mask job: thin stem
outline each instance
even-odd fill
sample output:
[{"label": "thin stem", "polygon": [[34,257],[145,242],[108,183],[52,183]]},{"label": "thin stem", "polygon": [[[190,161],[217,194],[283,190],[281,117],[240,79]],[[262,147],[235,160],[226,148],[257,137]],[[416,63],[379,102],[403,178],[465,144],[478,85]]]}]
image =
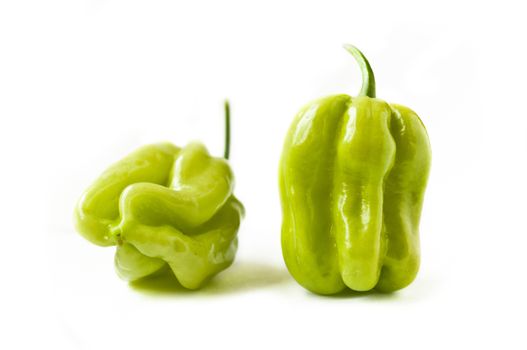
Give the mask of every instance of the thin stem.
[{"label": "thin stem", "polygon": [[374,75],[370,65],[368,61],[359,49],[352,45],[346,44],[345,43],[344,47],[347,51],[351,53],[360,67],[362,76],[362,86],[358,96],[366,96],[374,98],[376,94],[375,81]]},{"label": "thin stem", "polygon": [[225,114],[225,139],[224,154],[224,158],[228,160],[229,159],[230,149],[230,108],[229,101],[225,100],[224,104]]}]

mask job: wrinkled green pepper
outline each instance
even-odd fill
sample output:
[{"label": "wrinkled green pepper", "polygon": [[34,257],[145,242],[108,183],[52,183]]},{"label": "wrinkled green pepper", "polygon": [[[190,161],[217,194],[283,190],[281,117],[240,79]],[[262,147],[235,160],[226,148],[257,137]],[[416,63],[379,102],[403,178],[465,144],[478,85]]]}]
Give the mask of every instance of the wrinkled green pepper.
[{"label": "wrinkled green pepper", "polygon": [[[201,143],[192,143],[181,149],[169,143],[160,143],[142,147],[107,169],[83,194],[75,210],[76,229],[88,240],[100,246],[117,246],[115,257],[115,268],[121,278],[132,281],[148,276],[168,265],[182,286],[191,289],[199,288],[205,281],[229,266],[233,262],[237,248],[237,232],[245,209],[233,194],[234,176],[225,158],[212,158]],[[228,104],[226,104],[226,146],[225,155],[228,159],[229,139],[229,121]]]},{"label": "wrinkled green pepper", "polygon": [[357,291],[375,290],[386,292],[398,290],[410,284],[417,274],[420,260],[419,231],[420,214],[431,161],[431,151],[426,129],[417,115],[409,108],[376,99],[374,76],[369,63],[360,51],[347,44],[346,49],[352,54],[361,67],[363,83],[359,96],[337,95],[318,99],[305,106],[296,117],[286,137],[280,165],[280,189],[283,215],[282,236],[283,257],[291,274],[306,289],[319,294],[335,294],[347,288]]}]

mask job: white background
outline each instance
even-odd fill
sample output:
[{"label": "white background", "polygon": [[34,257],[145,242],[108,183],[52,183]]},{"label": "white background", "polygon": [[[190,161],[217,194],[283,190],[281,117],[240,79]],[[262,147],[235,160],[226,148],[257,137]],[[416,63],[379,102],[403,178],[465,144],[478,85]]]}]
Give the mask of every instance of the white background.
[{"label": "white background", "polygon": [[[185,349],[352,348],[356,349],[520,348],[527,347],[526,227],[527,75],[526,23],[520,1],[189,1],[134,1],[130,0],[40,1],[5,0],[0,3],[0,215],[2,219],[0,251],[0,349]],[[290,277],[281,258],[280,237],[281,214],[277,186],[277,169],[284,135],[297,110],[311,99],[334,93],[357,93],[360,83],[359,71],[351,56],[340,46],[349,41],[365,52],[377,76],[377,97],[409,106],[420,115],[428,129],[433,149],[433,165],[421,223],[422,268],[414,284],[392,295],[362,294],[323,298],[306,292]],[[231,162],[237,178],[236,192],[248,211],[240,232],[240,244],[236,263],[200,291],[189,292],[168,284],[131,288],[113,272],[113,249],[91,245],[72,230],[72,209],[81,192],[106,167],[140,145],[165,139],[182,146],[192,139],[202,140],[213,154],[222,155],[223,142],[222,100],[227,96],[232,101],[233,135]]]}]

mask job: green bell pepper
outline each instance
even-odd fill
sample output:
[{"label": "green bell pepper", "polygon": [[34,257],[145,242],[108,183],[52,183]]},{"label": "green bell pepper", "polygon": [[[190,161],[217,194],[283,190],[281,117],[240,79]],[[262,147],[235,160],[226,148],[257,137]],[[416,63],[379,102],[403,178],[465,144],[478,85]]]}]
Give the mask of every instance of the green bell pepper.
[{"label": "green bell pepper", "polygon": [[283,216],[282,235],[283,257],[292,276],[305,288],[318,294],[335,294],[347,288],[358,291],[377,290],[385,292],[398,290],[410,284],[417,274],[420,260],[419,235],[419,223],[424,194],[431,162],[431,151],[426,129],[417,115],[408,108],[376,99],[374,75],[368,61],[359,50],[347,44],[346,49],[353,55],[361,68],[363,83],[359,96],[335,95],[315,100],[304,107],[296,117],[286,137],[280,165],[280,190]]},{"label": "green bell pepper", "polygon": [[199,288],[206,280],[232,264],[237,248],[237,233],[244,210],[243,205],[233,196],[234,176],[226,160],[229,152],[229,106],[226,102],[226,136],[225,159],[211,157],[204,146],[199,143],[192,143],[181,149],[169,143],[160,143],[142,147],[107,169],[83,194],[75,210],[76,228],[86,239],[100,246],[117,246],[115,257],[115,268],[121,278],[132,281],[148,276],[168,265],[182,286],[191,289]]}]

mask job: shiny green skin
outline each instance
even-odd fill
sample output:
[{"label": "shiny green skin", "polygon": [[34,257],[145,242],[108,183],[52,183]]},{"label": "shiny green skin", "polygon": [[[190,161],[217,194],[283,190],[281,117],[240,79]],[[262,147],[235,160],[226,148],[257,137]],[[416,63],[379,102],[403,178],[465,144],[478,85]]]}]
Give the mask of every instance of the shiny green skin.
[{"label": "shiny green skin", "polygon": [[116,245],[115,266],[118,275],[125,280],[134,281],[154,273],[168,264],[183,287],[191,289],[199,288],[207,280],[232,264],[237,248],[237,232],[245,209],[232,193],[234,184],[232,171],[225,159],[211,157],[204,146],[194,142],[181,149],[166,142],[142,147],[109,168],[84,192],[75,210],[76,229],[88,240],[100,246]]},{"label": "shiny green skin", "polygon": [[283,215],[282,236],[283,257],[291,274],[306,289],[319,294],[335,294],[347,288],[357,291],[377,290],[387,292],[398,290],[410,284],[418,272],[420,259],[419,242],[419,222],[431,159],[430,145],[426,130],[418,116],[411,109],[366,96],[335,95],[313,101],[300,111],[289,130],[285,142],[280,165],[280,189]]}]

